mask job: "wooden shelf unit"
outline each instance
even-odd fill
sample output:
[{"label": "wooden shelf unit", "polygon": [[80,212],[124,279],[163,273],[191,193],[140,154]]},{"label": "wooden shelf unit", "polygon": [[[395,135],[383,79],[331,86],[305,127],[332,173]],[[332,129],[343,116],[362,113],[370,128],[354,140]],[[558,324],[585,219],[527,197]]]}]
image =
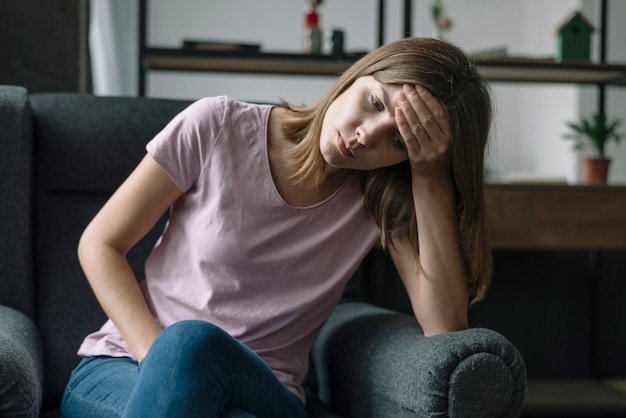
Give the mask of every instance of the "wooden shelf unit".
[{"label": "wooden shelf unit", "polygon": [[586,186],[510,185],[499,184],[488,186],[486,190],[487,215],[493,247],[497,249],[586,250],[626,250],[626,186]]},{"label": "wooden shelf unit", "polygon": [[244,73],[292,74],[334,76],[344,71],[359,58],[365,54],[327,55],[310,55],[286,53],[245,53],[225,51],[200,51],[185,49],[148,48],[145,52],[142,64],[144,70],[162,70],[185,71]]}]

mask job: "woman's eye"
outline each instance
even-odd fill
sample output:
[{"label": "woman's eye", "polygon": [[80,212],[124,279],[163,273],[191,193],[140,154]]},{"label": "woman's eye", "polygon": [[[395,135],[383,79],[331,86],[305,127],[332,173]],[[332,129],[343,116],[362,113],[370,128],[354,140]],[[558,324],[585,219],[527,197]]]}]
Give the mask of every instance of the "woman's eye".
[{"label": "woman's eye", "polygon": [[393,145],[401,151],[405,151],[406,149],[406,147],[404,141],[401,136],[397,133],[392,136]]},{"label": "woman's eye", "polygon": [[382,111],[384,110],[383,106],[379,100],[377,99],[375,95],[371,94],[370,97],[370,99],[372,103],[378,111]]}]

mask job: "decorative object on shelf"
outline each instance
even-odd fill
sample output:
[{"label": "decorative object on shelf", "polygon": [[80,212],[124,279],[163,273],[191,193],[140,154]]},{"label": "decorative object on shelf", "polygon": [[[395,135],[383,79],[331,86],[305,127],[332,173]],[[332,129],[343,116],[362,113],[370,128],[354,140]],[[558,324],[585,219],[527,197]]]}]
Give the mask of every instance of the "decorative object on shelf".
[{"label": "decorative object on shelf", "polygon": [[453,24],[452,20],[444,12],[443,0],[435,0],[432,4],[431,9],[432,17],[434,22],[435,28],[435,37],[439,39],[447,39],[446,33],[452,28]]},{"label": "decorative object on shelf", "polygon": [[302,52],[308,54],[321,54],[322,44],[322,34],[319,25],[319,15],[317,11],[317,7],[322,4],[322,0],[306,0],[307,4],[302,35]]},{"label": "decorative object on shelf", "polygon": [[586,184],[607,184],[609,166],[611,161],[605,154],[606,144],[612,140],[617,144],[621,141],[623,134],[617,131],[622,122],[620,119],[608,119],[605,114],[597,114],[589,119],[582,117],[576,122],[567,122],[567,126],[574,132],[564,134],[564,138],[574,140],[574,150],[583,150],[590,149],[594,155],[590,157],[583,157],[583,182]]},{"label": "decorative object on shelf", "polygon": [[332,46],[331,49],[331,54],[340,55],[344,54],[344,31],[337,29],[332,30],[331,42]]},{"label": "decorative object on shelf", "polygon": [[556,30],[555,47],[555,62],[559,63],[566,61],[578,61],[589,62],[591,54],[591,35],[595,30],[594,26],[581,12],[577,11],[569,16]]}]

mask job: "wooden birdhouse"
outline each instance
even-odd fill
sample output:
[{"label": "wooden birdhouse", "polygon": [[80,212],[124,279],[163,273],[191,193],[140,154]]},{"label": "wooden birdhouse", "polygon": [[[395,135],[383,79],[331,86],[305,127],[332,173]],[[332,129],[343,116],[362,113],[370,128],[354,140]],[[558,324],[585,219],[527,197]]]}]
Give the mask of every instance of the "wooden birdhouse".
[{"label": "wooden birdhouse", "polygon": [[579,11],[576,11],[556,29],[555,61],[558,63],[566,61],[584,61],[589,62],[591,55],[591,35],[595,28]]}]

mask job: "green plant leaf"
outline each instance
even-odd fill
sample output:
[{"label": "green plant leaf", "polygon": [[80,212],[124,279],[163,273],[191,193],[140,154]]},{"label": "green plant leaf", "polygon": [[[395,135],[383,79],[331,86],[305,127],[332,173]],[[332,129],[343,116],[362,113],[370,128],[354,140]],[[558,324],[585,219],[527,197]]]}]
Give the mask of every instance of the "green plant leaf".
[{"label": "green plant leaf", "polygon": [[575,141],[573,147],[577,151],[586,148],[592,149],[600,157],[604,156],[606,143],[612,140],[617,144],[621,141],[623,134],[617,131],[623,122],[619,119],[614,119],[609,121],[605,114],[594,114],[591,118],[581,117],[575,122],[566,122],[566,126],[574,133],[568,132],[562,136],[566,139],[572,139]]}]

